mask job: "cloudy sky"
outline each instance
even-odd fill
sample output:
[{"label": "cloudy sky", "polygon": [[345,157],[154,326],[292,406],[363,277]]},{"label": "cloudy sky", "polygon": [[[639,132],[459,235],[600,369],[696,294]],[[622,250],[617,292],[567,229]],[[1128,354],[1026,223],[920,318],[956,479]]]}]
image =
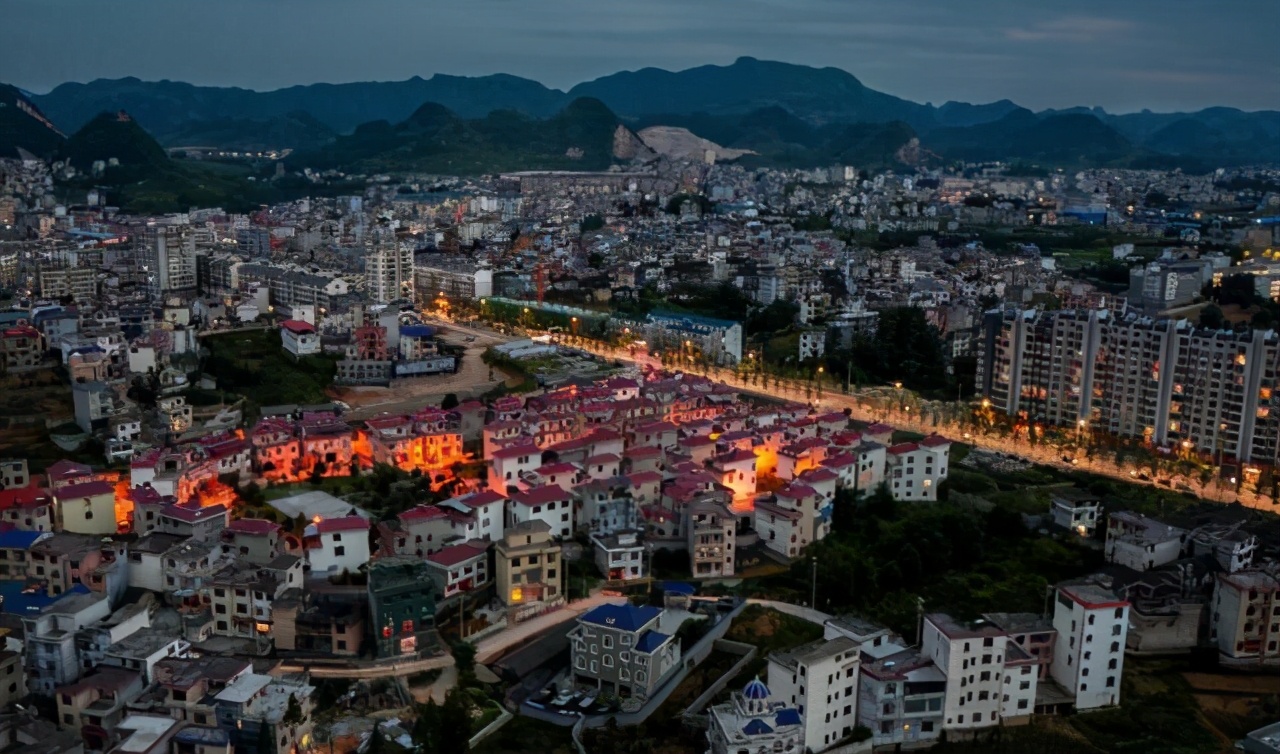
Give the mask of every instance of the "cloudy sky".
[{"label": "cloudy sky", "polygon": [[1073,0],[1064,4],[1018,0],[451,0],[4,0],[5,28],[0,31],[0,79],[41,93],[62,82],[131,76],[266,89],[301,83],[404,79],[414,75],[513,73],[562,89],[613,71],[651,66],[679,69],[710,63],[725,64],[742,55],[847,70],[871,87],[920,102],[1013,100],[1031,108],[1101,105],[1114,112],[1188,109],[1220,104],[1250,109],[1280,109],[1280,0]]}]

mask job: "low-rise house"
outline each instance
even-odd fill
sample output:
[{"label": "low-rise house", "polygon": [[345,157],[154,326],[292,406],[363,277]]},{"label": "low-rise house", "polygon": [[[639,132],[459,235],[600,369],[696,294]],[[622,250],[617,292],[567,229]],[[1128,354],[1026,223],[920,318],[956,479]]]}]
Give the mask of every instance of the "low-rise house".
[{"label": "low-rise house", "polygon": [[805,715],[802,711],[775,698],[766,685],[758,679],[753,679],[740,691],[733,692],[729,702],[711,707],[708,711],[708,754],[733,754],[765,752],[784,754],[802,754],[813,747],[805,738]]},{"label": "low-rise house", "polygon": [[657,607],[606,604],[580,615],[574,628],[570,632],[571,667],[575,684],[588,685],[617,696],[647,699],[680,664],[680,643],[674,636],[657,631],[663,611]]},{"label": "low-rise house", "polygon": [[55,691],[59,724],[78,731],[90,751],[106,751],[120,741],[118,727],[127,713],[127,704],[141,696],[146,681],[138,671],[112,667],[101,667],[77,682],[59,686]]},{"label": "low-rise house", "polygon": [[221,533],[221,540],[224,551],[237,558],[253,564],[264,565],[271,562],[283,552],[284,545],[280,526],[271,520],[240,518],[230,523]]},{"label": "low-rise house", "polygon": [[319,354],[321,350],[321,341],[315,327],[308,323],[300,320],[284,320],[280,326],[282,345],[285,351],[296,358],[309,355]]},{"label": "low-rise house", "polygon": [[1180,558],[1188,535],[1188,531],[1139,514],[1127,512],[1116,512],[1109,514],[1105,546],[1105,556],[1109,562],[1128,567],[1138,571],[1144,571],[1171,563]]},{"label": "low-rise house", "polygon": [[367,629],[373,633],[377,657],[415,656],[436,648],[440,641],[435,629],[436,589],[428,566],[421,560],[400,556],[378,558],[372,562],[369,571],[367,590],[371,622]]},{"label": "low-rise house", "polygon": [[447,546],[427,556],[425,561],[441,595],[446,598],[483,588],[491,582],[488,566],[490,543],[478,540],[472,540],[458,544]]},{"label": "low-rise house", "polygon": [[545,485],[511,493],[507,503],[507,529],[523,523],[539,520],[547,524],[553,535],[563,538],[571,537],[574,529],[574,511],[573,496],[561,487],[553,485]]},{"label": "low-rise house", "polygon": [[1089,538],[1093,536],[1100,519],[1101,511],[1101,503],[1098,497],[1084,490],[1072,489],[1054,490],[1050,497],[1052,521],[1055,525],[1073,532],[1083,537]]},{"label": "low-rise house", "polygon": [[56,687],[78,680],[82,671],[77,657],[76,638],[78,631],[107,617],[111,611],[105,595],[91,593],[78,585],[67,595],[46,607],[37,616],[23,616],[24,661],[29,691],[50,697]]},{"label": "low-rise house", "polygon": [[53,493],[58,507],[62,530],[73,533],[106,536],[115,534],[118,528],[127,527],[129,522],[117,522],[114,486],[104,481],[91,481],[62,487]]},{"label": "low-rise house", "polygon": [[609,581],[628,581],[646,577],[645,560],[645,545],[639,540],[638,531],[622,531],[608,535],[594,535],[590,537],[593,547],[595,563],[601,574]]},{"label": "low-rise house", "polygon": [[313,576],[321,576],[348,571],[354,573],[370,560],[369,531],[369,520],[357,515],[335,518],[323,518],[306,526],[304,533],[304,544],[308,566]]},{"label": "low-rise house", "polygon": [[914,501],[937,501],[938,487],[947,477],[949,453],[951,441],[943,437],[934,434],[917,442],[904,443],[888,447],[886,453],[889,488],[895,500]]},{"label": "low-rise house", "polygon": [[562,587],[561,547],[553,538],[550,528],[544,520],[532,520],[516,524],[508,529],[501,540],[495,544],[494,572],[498,600],[509,607],[544,604],[554,605],[563,599]]},{"label": "low-rise house", "polygon": [[947,694],[948,679],[933,661],[914,648],[907,648],[896,642],[885,642],[864,658],[860,668],[856,706],[858,724],[872,731],[871,742],[876,746],[912,748],[930,745],[940,737],[945,724],[944,706]]},{"label": "low-rise house", "polygon": [[1224,663],[1233,666],[1280,666],[1280,582],[1274,574],[1258,569],[1233,573],[1219,573],[1216,578],[1212,606],[1210,638],[1217,647]]}]

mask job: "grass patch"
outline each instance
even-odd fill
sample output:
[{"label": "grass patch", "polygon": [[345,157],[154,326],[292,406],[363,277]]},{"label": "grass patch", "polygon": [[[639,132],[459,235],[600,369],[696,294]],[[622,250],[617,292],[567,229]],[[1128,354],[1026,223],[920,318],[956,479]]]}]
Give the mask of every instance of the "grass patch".
[{"label": "grass patch", "polygon": [[204,338],[204,345],[211,351],[203,369],[208,373],[215,376],[222,391],[246,396],[254,411],[263,406],[290,404],[315,404],[327,402],[326,388],[330,386],[336,373],[336,358],[325,355],[309,356],[296,360],[283,350],[279,334],[274,328],[260,331],[227,333]]}]

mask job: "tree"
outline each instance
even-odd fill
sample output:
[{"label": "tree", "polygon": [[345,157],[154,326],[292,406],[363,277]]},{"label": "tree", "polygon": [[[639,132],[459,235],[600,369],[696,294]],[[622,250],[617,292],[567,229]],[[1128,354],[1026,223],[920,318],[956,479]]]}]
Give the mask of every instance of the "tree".
[{"label": "tree", "polygon": [[414,723],[411,735],[415,743],[424,751],[428,752],[437,751],[440,745],[440,736],[442,721],[442,711],[432,698],[426,704],[417,706],[418,715]]},{"label": "tree", "polygon": [[1205,328],[1217,330],[1224,327],[1225,321],[1222,309],[1214,304],[1209,304],[1200,311],[1199,318],[1200,325]]},{"label": "tree", "polygon": [[441,403],[441,408],[444,410],[449,410],[459,406],[459,401],[458,396],[454,393],[447,393],[444,397]]},{"label": "tree", "polygon": [[284,714],[281,720],[284,725],[291,726],[296,726],[302,723],[304,718],[301,706],[294,694],[290,694]]},{"label": "tree", "polygon": [[476,646],[470,642],[464,641],[460,641],[453,644],[451,650],[459,676],[463,678],[467,678],[473,675],[475,671],[476,659]]},{"label": "tree", "polygon": [[467,754],[470,750],[469,740],[472,734],[471,729],[470,701],[466,691],[460,687],[455,687],[448,692],[441,713],[440,735],[436,751],[440,754]]}]

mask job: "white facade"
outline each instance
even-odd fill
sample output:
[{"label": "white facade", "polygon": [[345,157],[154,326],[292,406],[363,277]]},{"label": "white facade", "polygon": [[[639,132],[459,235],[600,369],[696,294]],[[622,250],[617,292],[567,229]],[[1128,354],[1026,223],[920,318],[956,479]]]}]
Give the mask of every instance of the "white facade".
[{"label": "white facade", "polygon": [[935,663],[947,678],[946,694],[943,707],[944,728],[948,730],[967,731],[998,725],[1001,719],[1003,686],[1008,636],[993,625],[984,623],[962,623],[942,614],[925,615],[921,652]]},{"label": "white facade", "polygon": [[298,320],[290,320],[281,327],[282,346],[287,352],[296,357],[318,354],[321,352],[321,342],[318,333],[309,325]]},{"label": "white facade", "polygon": [[858,689],[860,670],[860,644],[850,638],[842,637],[828,641],[820,640],[790,651],[771,654],[768,659],[768,685],[775,698],[789,703],[804,715],[804,739],[813,750],[820,751],[850,735],[858,724]]},{"label": "white facade", "polygon": [[1106,589],[1090,584],[1059,586],[1055,596],[1053,626],[1058,633],[1050,671],[1053,679],[1074,696],[1077,710],[1085,710],[1117,705],[1120,701],[1120,686],[1128,626],[1129,604]]},{"label": "white facade", "polygon": [[384,303],[403,297],[412,299],[414,278],[413,255],[412,246],[398,242],[395,237],[379,240],[368,248],[365,263],[367,292],[376,302]]},{"label": "white facade", "polygon": [[345,570],[353,573],[370,560],[369,525],[366,520],[357,516],[348,516],[343,518],[325,519],[307,525],[304,533],[307,561],[313,575],[338,574]]},{"label": "white facade", "polygon": [[938,486],[948,475],[950,441],[934,435],[915,443],[906,443],[888,448],[886,458],[890,492],[895,500],[912,501],[937,501]]}]

